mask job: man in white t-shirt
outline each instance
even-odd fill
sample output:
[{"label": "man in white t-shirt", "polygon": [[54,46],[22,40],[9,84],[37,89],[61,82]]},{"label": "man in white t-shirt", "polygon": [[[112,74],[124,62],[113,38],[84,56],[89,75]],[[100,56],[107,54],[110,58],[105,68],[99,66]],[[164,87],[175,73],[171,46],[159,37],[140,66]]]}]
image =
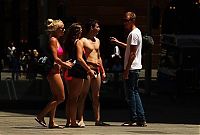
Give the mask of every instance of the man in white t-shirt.
[{"label": "man in white t-shirt", "polygon": [[125,48],[124,65],[124,69],[123,76],[125,81],[127,94],[127,102],[129,107],[130,115],[130,120],[122,124],[122,126],[147,126],[143,107],[138,90],[139,73],[142,68],[141,58],[142,46],[142,38],[141,31],[137,28],[135,24],[136,16],[134,12],[126,12],[123,20],[124,22],[125,29],[129,32],[126,43],[121,42],[115,38],[111,36],[111,42],[113,42],[118,45]]}]

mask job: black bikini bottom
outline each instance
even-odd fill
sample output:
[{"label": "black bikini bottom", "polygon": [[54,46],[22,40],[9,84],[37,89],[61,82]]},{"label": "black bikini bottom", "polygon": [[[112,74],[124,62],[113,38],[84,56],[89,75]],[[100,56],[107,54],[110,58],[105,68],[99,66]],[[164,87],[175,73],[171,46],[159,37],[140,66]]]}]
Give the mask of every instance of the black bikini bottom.
[{"label": "black bikini bottom", "polygon": [[77,64],[75,64],[72,68],[68,70],[68,76],[70,76],[83,79],[87,79],[87,72],[81,65]]}]

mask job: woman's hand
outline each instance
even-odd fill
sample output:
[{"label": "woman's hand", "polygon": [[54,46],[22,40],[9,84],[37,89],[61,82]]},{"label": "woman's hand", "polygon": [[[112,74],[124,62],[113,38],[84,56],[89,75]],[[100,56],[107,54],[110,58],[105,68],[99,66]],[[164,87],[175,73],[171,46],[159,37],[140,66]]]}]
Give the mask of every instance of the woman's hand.
[{"label": "woman's hand", "polygon": [[71,59],[69,60],[68,60],[65,62],[66,68],[71,69],[74,65],[74,64]]}]

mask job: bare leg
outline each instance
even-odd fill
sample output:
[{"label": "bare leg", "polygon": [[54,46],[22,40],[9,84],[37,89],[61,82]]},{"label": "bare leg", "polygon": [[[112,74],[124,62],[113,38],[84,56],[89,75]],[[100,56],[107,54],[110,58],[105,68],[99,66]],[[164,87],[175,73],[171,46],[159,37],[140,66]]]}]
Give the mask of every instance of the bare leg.
[{"label": "bare leg", "polygon": [[58,102],[54,100],[50,102],[49,102],[45,108],[37,115],[37,117],[39,121],[43,121],[45,116],[52,110],[54,109],[52,108],[55,108],[57,103]]},{"label": "bare leg", "polygon": [[100,109],[99,94],[100,90],[101,80],[100,74],[99,73],[96,79],[91,79],[91,87],[92,95],[93,109],[96,123],[97,122],[101,121],[100,120]]},{"label": "bare leg", "polygon": [[83,116],[84,112],[85,102],[90,86],[90,79],[86,80],[85,78],[84,83],[81,93],[79,97],[78,104],[78,111],[77,114],[78,112],[77,116],[80,124],[81,123],[84,124],[84,120]]},{"label": "bare leg", "polygon": [[71,126],[75,126],[77,125],[76,122],[77,109],[78,97],[79,97],[84,83],[84,79],[74,78],[70,81],[69,87],[70,86],[71,89],[69,89],[69,107],[70,107],[69,111],[71,122]]},{"label": "bare leg", "polygon": [[52,90],[52,92],[54,96],[56,101],[57,101],[56,105],[51,111],[49,123],[50,126],[54,126],[55,122],[54,123],[55,114],[57,106],[58,105],[64,101],[65,99],[65,94],[63,82],[61,78],[60,74],[55,74],[52,78],[50,85],[51,84],[50,86]]},{"label": "bare leg", "polygon": [[50,86],[53,96],[53,100],[41,111],[42,112],[38,114],[37,117],[39,120],[43,120],[46,115],[50,112],[49,126],[53,126],[55,125],[54,121],[56,109],[58,104],[59,104],[64,101],[65,97],[64,92],[64,86],[62,80],[60,76],[60,74],[54,74],[54,75],[48,78],[48,79]]},{"label": "bare leg", "polygon": [[70,126],[71,121],[70,118],[70,113],[69,108],[70,110],[69,101],[69,92],[70,86],[69,88],[70,80],[69,81],[65,80],[65,83],[67,87],[66,94],[67,92],[66,96],[67,94],[66,105],[66,119],[67,119],[66,123],[66,127]]}]

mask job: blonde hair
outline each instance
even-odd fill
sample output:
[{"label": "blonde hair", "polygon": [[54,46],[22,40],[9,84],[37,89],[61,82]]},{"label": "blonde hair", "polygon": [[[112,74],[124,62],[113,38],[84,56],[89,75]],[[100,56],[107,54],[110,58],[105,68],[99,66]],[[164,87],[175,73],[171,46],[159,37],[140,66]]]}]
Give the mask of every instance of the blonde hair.
[{"label": "blonde hair", "polygon": [[136,18],[136,14],[133,12],[126,12],[126,16],[128,16],[131,21],[135,22]]},{"label": "blonde hair", "polygon": [[48,19],[47,22],[47,32],[51,32],[55,31],[59,28],[62,27],[60,26],[65,24],[59,19],[59,20]]}]

